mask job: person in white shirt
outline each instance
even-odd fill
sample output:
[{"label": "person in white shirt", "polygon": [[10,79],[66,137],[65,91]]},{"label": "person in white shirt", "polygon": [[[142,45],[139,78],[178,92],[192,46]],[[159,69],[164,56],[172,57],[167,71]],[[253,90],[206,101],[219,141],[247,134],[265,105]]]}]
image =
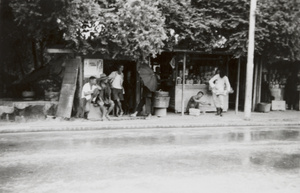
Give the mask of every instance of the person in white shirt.
[{"label": "person in white shirt", "polygon": [[219,68],[216,75],[210,79],[209,84],[212,89],[214,103],[216,107],[217,111],[217,115],[223,116],[222,114],[224,106],[224,97],[230,92],[231,88],[228,78],[225,74],[225,73],[224,69],[220,68]]},{"label": "person in white shirt", "polygon": [[82,103],[82,108],[84,112],[84,118],[86,119],[88,118],[88,114],[90,110],[91,101],[93,96],[94,91],[97,89],[96,82],[96,78],[93,76],[92,75],[89,79],[89,82],[85,84],[84,85],[82,89],[81,97]]},{"label": "person in white shirt", "polygon": [[118,111],[116,113],[117,116],[121,116],[123,115],[123,111],[121,101],[125,100],[124,99],[123,93],[124,93],[123,85],[124,79],[124,75],[123,73],[124,67],[125,66],[122,65],[118,66],[118,71],[113,71],[109,76],[110,82],[111,82],[112,100],[115,101],[116,106],[118,109]]}]

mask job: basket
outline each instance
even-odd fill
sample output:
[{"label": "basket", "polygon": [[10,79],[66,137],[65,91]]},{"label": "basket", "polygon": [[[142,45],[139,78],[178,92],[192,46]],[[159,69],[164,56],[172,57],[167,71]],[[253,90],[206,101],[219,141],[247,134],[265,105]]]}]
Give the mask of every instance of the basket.
[{"label": "basket", "polygon": [[200,115],[200,110],[195,108],[190,108],[189,111],[189,115],[193,115],[196,116]]},{"label": "basket", "polygon": [[170,97],[154,97],[153,107],[158,108],[167,108],[169,107]]},{"label": "basket", "polygon": [[271,106],[271,104],[269,103],[258,103],[257,106],[257,111],[260,112],[261,112],[265,113],[270,112]]}]

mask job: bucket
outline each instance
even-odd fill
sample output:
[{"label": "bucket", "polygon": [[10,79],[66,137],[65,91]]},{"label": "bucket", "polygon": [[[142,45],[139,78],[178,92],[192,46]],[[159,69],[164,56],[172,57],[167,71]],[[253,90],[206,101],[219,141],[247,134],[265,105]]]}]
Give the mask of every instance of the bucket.
[{"label": "bucket", "polygon": [[257,106],[257,111],[260,112],[264,112],[265,113],[270,112],[271,106],[271,104],[269,103],[258,103]]},{"label": "bucket", "polygon": [[167,108],[169,107],[170,97],[154,97],[153,107],[158,108]]}]

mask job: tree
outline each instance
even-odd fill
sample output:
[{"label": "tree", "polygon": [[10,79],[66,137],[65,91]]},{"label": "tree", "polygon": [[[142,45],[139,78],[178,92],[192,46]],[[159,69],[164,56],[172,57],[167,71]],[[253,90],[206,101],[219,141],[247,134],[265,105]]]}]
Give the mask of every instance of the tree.
[{"label": "tree", "polygon": [[[263,55],[271,59],[276,57],[279,58],[287,58],[290,60],[300,60],[299,49],[300,42],[299,41],[300,36],[299,31],[299,20],[300,0],[262,0],[258,1],[256,30],[255,33],[255,53],[259,55]],[[217,18],[221,25],[214,25],[216,39],[219,37],[223,37],[227,40],[223,47],[231,51],[237,57],[241,57],[246,55],[247,49],[249,18],[249,0],[222,0],[218,1],[202,0],[195,0],[191,3],[202,13],[204,18]]]},{"label": "tree", "polygon": [[[55,0],[28,0],[22,1],[12,0],[11,5],[16,20],[27,32],[28,36],[36,41],[45,42],[43,46],[52,43],[64,43],[73,48],[79,53],[100,52],[109,54],[113,57],[120,55],[128,56],[136,60],[150,56],[154,56],[165,48],[182,47],[180,48],[210,51],[220,47],[229,50],[237,57],[245,56],[247,49],[247,40],[249,9],[249,0],[221,0],[217,1],[205,0],[167,0],[152,1],[148,0]],[[256,32],[256,54],[265,55],[271,58],[275,55],[279,58],[299,59],[299,0],[260,0],[258,6]]]},{"label": "tree", "polygon": [[166,18],[166,28],[169,33],[169,38],[167,44],[169,49],[177,48],[181,48],[193,50],[201,49],[202,50],[211,51],[213,47],[217,40],[215,33],[215,28],[220,27],[220,20],[212,16],[205,15],[202,9],[198,9],[194,4],[189,1],[175,0],[163,1],[165,0],[160,0],[158,5],[164,14]]},{"label": "tree", "polygon": [[258,28],[263,32],[261,37],[258,41],[258,43],[262,48],[261,54],[265,55],[270,59],[287,59],[293,61],[300,60],[300,0],[289,0],[285,1],[281,0],[265,0],[259,1],[258,22]]},{"label": "tree", "polygon": [[130,1],[122,0],[117,2],[105,0],[66,0],[68,1],[58,0],[51,1],[43,0],[31,0],[23,1],[13,0],[11,4],[17,21],[23,26],[28,29],[28,36],[41,41],[49,42],[62,38],[67,42],[69,46],[75,49],[78,53],[101,52],[114,55],[120,54],[137,59],[145,58],[147,56],[154,56],[164,48],[164,42],[167,38],[164,27],[164,17],[154,1],[147,0],[143,1],[137,0]]},{"label": "tree", "polygon": [[5,82],[10,82],[14,80],[13,76],[14,77],[21,77],[32,70],[33,66],[33,62],[31,52],[31,41],[23,35],[26,34],[26,31],[15,24],[14,17],[11,10],[9,6],[9,0],[2,0],[0,6],[1,4],[0,11],[0,27],[1,25],[0,32],[0,62],[1,68],[0,75],[1,79]]}]

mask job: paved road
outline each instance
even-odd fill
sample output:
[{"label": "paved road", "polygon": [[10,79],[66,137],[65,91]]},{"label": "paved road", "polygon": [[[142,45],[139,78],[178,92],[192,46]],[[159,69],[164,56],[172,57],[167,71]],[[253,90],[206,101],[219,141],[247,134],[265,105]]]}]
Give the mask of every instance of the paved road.
[{"label": "paved road", "polygon": [[300,127],[278,128],[274,127],[270,128],[258,127],[260,128],[231,128],[149,129],[86,131],[0,134],[0,192],[32,193],[55,192],[86,193],[90,192],[141,193],[197,193],[201,192],[226,193],[300,193]]}]

